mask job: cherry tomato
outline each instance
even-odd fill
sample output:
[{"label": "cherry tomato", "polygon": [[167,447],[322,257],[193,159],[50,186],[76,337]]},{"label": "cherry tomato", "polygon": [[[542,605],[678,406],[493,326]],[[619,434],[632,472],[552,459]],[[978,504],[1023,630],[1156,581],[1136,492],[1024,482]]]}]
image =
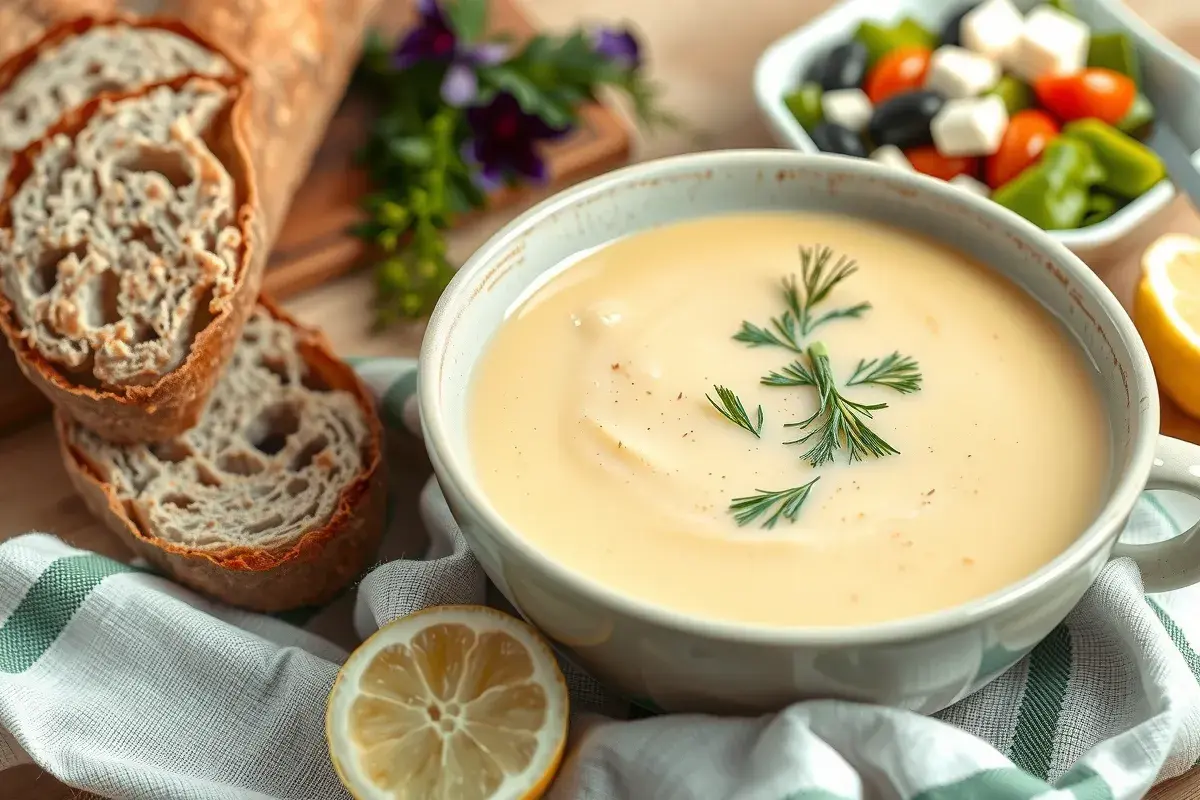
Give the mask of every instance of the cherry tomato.
[{"label": "cherry tomato", "polygon": [[998,151],[987,158],[984,165],[986,181],[993,190],[1007,183],[1039,159],[1046,145],[1058,135],[1059,127],[1051,116],[1043,111],[1028,108],[1013,115],[1004,134]]},{"label": "cherry tomato", "polygon": [[879,59],[867,76],[864,85],[865,92],[873,104],[878,104],[893,95],[922,88],[923,87],[932,51],[923,47],[908,46],[894,49]]},{"label": "cherry tomato", "polygon": [[1137,93],[1135,84],[1129,77],[1105,68],[1089,68],[1071,75],[1047,75],[1034,81],[1034,89],[1040,104],[1064,122],[1093,117],[1112,125],[1118,123],[1131,108]]},{"label": "cherry tomato", "polygon": [[913,147],[904,151],[906,156],[916,171],[947,181],[960,174],[966,174],[972,177],[977,176],[979,161],[976,157],[955,157],[945,156],[938,152],[934,146]]}]

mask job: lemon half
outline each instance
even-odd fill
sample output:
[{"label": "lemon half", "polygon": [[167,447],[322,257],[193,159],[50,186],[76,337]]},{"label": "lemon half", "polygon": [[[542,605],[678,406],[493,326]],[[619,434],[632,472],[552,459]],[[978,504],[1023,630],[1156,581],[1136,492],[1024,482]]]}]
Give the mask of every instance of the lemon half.
[{"label": "lemon half", "polygon": [[548,787],[560,763],[567,735],[568,699],[564,678],[549,647],[529,625],[494,609],[476,606],[441,606],[418,612],[385,625],[350,655],[334,683],[327,706],[326,731],[332,762],[345,787],[358,800],[503,800],[540,797]]},{"label": "lemon half", "polygon": [[1167,395],[1189,415],[1200,418],[1200,239],[1189,235],[1168,234],[1155,241],[1143,254],[1141,277],[1134,296],[1133,318],[1152,360],[1158,382]]}]

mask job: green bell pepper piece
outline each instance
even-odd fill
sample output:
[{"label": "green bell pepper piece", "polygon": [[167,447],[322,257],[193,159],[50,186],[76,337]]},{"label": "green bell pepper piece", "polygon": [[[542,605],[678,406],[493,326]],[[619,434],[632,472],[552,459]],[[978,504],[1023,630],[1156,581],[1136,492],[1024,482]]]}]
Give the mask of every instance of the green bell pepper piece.
[{"label": "green bell pepper piece", "polygon": [[1020,111],[1033,107],[1035,103],[1033,92],[1030,86],[1013,76],[1007,74],[1002,76],[997,84],[986,94],[999,96],[1003,101],[1010,117]]},{"label": "green bell pepper piece", "polygon": [[936,45],[936,36],[911,17],[906,17],[892,26],[870,20],[862,21],[853,36],[866,47],[868,52],[869,64],[873,66],[880,58],[896,48],[906,46],[920,46],[932,50]]},{"label": "green bell pepper piece", "polygon": [[1104,182],[1107,176],[1106,170],[1091,147],[1087,143],[1074,139],[1059,137],[1049,143],[1037,165],[1042,166],[1048,171],[1051,186],[1058,188],[1069,184],[1083,186],[1086,190]]},{"label": "green bell pepper piece", "polygon": [[815,82],[806,82],[784,97],[784,103],[797,121],[806,131],[810,131],[823,121],[823,110],[822,105],[823,91],[821,85]]},{"label": "green bell pepper piece", "polygon": [[1020,215],[1044,230],[1064,230],[1078,228],[1087,211],[1088,193],[1085,187],[1077,185],[1067,185],[1055,190],[1051,185],[1047,172],[1035,165],[1028,168],[1012,180],[995,191],[991,198],[997,203]]},{"label": "green bell pepper piece", "polygon": [[1143,194],[1166,177],[1165,167],[1156,153],[1135,139],[1097,119],[1089,118],[1068,123],[1063,129],[1063,138],[1085,142],[1091,146],[1097,160],[1106,169],[1107,177],[1098,185],[1121,198],[1133,199]]},{"label": "green bell pepper piece", "polygon": [[905,46],[921,46],[931,50],[935,49],[938,43],[937,36],[913,17],[905,16],[896,27],[896,32],[903,38]]},{"label": "green bell pepper piece", "polygon": [[1096,67],[1108,69],[1130,77],[1140,89],[1141,84],[1139,56],[1133,42],[1126,34],[1118,32],[1093,34],[1090,39],[1087,63],[1088,67]]},{"label": "green bell pepper piece", "polygon": [[1079,228],[1088,210],[1089,194],[1091,186],[1105,177],[1104,172],[1088,145],[1082,142],[1058,137],[1047,146],[1040,161],[1022,171],[1018,176],[995,191],[992,196],[993,200],[1046,230],[1061,230]]},{"label": "green bell pepper piece", "polygon": [[1155,110],[1149,99],[1139,93],[1135,98],[1129,110],[1116,126],[1120,131],[1140,140],[1145,139],[1150,133],[1155,117]]},{"label": "green bell pepper piece", "polygon": [[1076,16],[1076,13],[1073,0],[1048,0],[1047,4],[1065,14]]},{"label": "green bell pepper piece", "polygon": [[1079,227],[1085,227],[1099,223],[1109,218],[1124,205],[1119,199],[1110,194],[1100,191],[1094,191],[1089,195],[1086,213]]}]

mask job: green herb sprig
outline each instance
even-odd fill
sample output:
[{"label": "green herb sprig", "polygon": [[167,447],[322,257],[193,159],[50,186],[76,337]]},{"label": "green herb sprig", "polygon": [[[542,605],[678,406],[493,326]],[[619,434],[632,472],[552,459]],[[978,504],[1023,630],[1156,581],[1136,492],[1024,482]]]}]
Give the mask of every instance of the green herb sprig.
[{"label": "green herb sprig", "polygon": [[770,491],[756,490],[757,494],[745,497],[735,498],[729,508],[739,526],[744,526],[757,519],[778,502],[778,508],[763,523],[761,527],[771,529],[781,519],[794,522],[813,487],[820,479],[819,475],[807,483],[797,487],[781,491]]},{"label": "green herb sprig", "polygon": [[871,429],[865,421],[873,418],[873,412],[887,408],[887,403],[865,404],[851,400],[839,392],[833,375],[827,348],[823,342],[816,342],[808,348],[807,352],[819,397],[819,407],[808,419],[784,425],[810,431],[803,436],[784,444],[803,444],[812,442],[810,448],[802,456],[814,469],[832,461],[839,450],[847,451],[849,463],[862,460],[868,456],[881,457],[900,453]]},{"label": "green herb sprig", "polygon": [[758,406],[756,416],[756,422],[752,423],[746,410],[740,398],[730,389],[723,386],[715,385],[714,389],[721,403],[719,403],[706,393],[705,397],[716,410],[729,421],[753,434],[757,438],[761,438],[760,434],[764,421],[764,412],[762,406]]},{"label": "green herb sprig", "polygon": [[764,327],[745,321],[733,338],[754,347],[767,345],[783,347],[798,353],[803,352],[802,340],[820,326],[835,319],[859,318],[871,307],[865,302],[816,314],[816,307],[825,300],[836,286],[857,271],[857,262],[843,256],[834,261],[834,251],[829,247],[818,246],[800,248],[801,280],[799,286],[794,275],[786,277],[782,283],[782,294],[787,310],[780,316],[771,318],[768,326]]},{"label": "green herb sprig", "polygon": [[847,386],[866,385],[871,384],[893,389],[903,395],[919,391],[923,379],[917,361],[898,352],[893,353],[881,359],[860,360],[852,375],[847,382]]},{"label": "green herb sprig", "polygon": [[[759,379],[761,384],[776,387],[814,387],[819,403],[812,416],[798,422],[787,423],[784,427],[799,428],[803,435],[783,444],[808,446],[802,456],[815,469],[833,461],[844,451],[847,464],[900,453],[869,426],[875,412],[887,408],[887,403],[864,403],[851,399],[837,386],[827,345],[819,341],[806,346],[804,339],[820,326],[837,319],[860,319],[871,307],[867,302],[825,310],[818,308],[829,297],[834,288],[858,271],[856,261],[836,254],[830,247],[800,247],[801,272],[799,282],[794,275],[783,279],[781,292],[786,310],[763,327],[745,320],[733,338],[750,346],[778,346],[796,353],[801,357]],[[780,519],[794,522],[820,476],[804,484],[781,491],[756,490],[755,495],[735,498],[728,508],[739,526],[748,525],[774,510],[761,525],[771,529]],[[845,386],[881,386],[906,395],[921,390],[922,378],[918,361],[897,351],[881,358],[860,359]],[[729,420],[760,437],[763,413],[759,405],[757,429],[751,424],[741,400],[731,390],[716,386],[721,405],[709,398],[709,402]]]}]

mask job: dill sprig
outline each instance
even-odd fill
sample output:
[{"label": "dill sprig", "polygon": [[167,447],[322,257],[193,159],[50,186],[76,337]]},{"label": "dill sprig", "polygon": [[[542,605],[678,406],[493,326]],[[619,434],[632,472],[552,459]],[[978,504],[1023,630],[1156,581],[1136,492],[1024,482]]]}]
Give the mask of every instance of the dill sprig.
[{"label": "dill sprig", "polygon": [[784,367],[779,372],[773,371],[761,379],[760,383],[771,386],[816,386],[816,377],[798,360]]},{"label": "dill sprig", "polygon": [[795,423],[789,423],[784,427],[798,427],[802,430],[817,426],[803,436],[784,444],[800,444],[812,442],[809,449],[802,456],[815,468],[834,460],[837,451],[844,449],[848,452],[847,463],[864,460],[867,456],[881,457],[900,453],[870,429],[866,422],[873,417],[872,412],[888,407],[885,403],[865,404],[850,400],[838,391],[831,367],[827,348],[823,342],[817,342],[806,349],[819,398],[818,408],[809,418]]},{"label": "dill sprig", "polygon": [[782,315],[770,319],[768,328],[745,321],[733,338],[752,346],[780,346],[798,353],[803,352],[802,340],[821,325],[834,319],[859,317],[872,307],[867,302],[828,311],[818,315],[815,309],[839,283],[854,274],[858,269],[856,261],[843,255],[834,260],[834,251],[826,246],[800,247],[801,280],[799,285],[793,274],[782,281],[782,293],[787,309]]},{"label": "dill sprig", "polygon": [[728,420],[753,434],[757,439],[760,435],[764,420],[764,413],[761,405],[757,407],[756,424],[752,423],[748,414],[740,398],[729,388],[714,384],[714,389],[720,401],[719,405],[710,395],[705,395],[712,406]]},{"label": "dill sprig", "polygon": [[[917,361],[911,357],[903,356],[897,351],[881,359],[860,360],[853,374],[847,382],[847,386],[871,384],[891,388],[902,394],[920,391],[922,378]],[[800,385],[798,384],[770,384],[774,385]],[[763,383],[769,382],[764,378]]]},{"label": "dill sprig", "polygon": [[761,527],[770,529],[781,519],[785,519],[789,522],[794,522],[804,503],[807,499],[813,486],[821,478],[817,477],[807,483],[797,487],[781,491],[770,491],[756,490],[758,494],[733,499],[729,508],[739,526],[745,526],[765,513],[778,502],[780,506],[763,523]]}]

